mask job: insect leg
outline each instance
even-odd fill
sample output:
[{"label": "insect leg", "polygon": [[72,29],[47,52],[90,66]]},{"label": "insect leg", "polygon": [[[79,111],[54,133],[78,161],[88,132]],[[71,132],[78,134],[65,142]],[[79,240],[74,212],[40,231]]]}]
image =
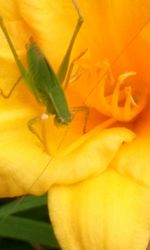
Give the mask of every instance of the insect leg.
[{"label": "insect leg", "polygon": [[83,51],[74,59],[73,60],[70,65],[68,71],[67,75],[66,76],[65,83],[63,85],[64,89],[66,90],[68,86],[71,76],[75,63],[86,53],[88,49],[86,49]]},{"label": "insect leg", "polygon": [[87,123],[90,111],[88,107],[84,106],[80,106],[78,107],[73,107],[72,110],[74,112],[84,112],[85,113],[84,122],[83,130],[83,134],[87,133],[86,132]]},{"label": "insect leg", "polygon": [[36,130],[35,131],[34,124],[36,123],[43,120],[48,119],[49,116],[46,114],[42,114],[42,115],[35,117],[30,120],[29,120],[27,124],[29,129],[38,139],[38,141],[39,139],[41,143],[44,144],[44,141],[43,140]]},{"label": "insect leg", "polygon": [[73,34],[70,42],[64,57],[61,63],[57,73],[57,77],[60,83],[64,83],[63,82],[66,76],[68,68],[70,58],[72,49],[77,36],[81,27],[83,22],[83,18],[80,11],[79,7],[76,0],[72,0],[74,6],[78,14],[78,18]]},{"label": "insect leg", "polygon": [[0,89],[0,95],[4,98],[6,99],[10,97],[14,90],[17,86],[22,78],[22,76],[20,76],[12,87],[7,94],[4,93],[2,89]]},{"label": "insect leg", "polygon": [[23,78],[26,74],[26,70],[22,63],[21,62],[17,54],[13,44],[11,40],[8,32],[5,25],[4,24],[2,17],[0,17],[0,26],[4,34],[9,46],[12,53],[14,57],[15,61],[22,76]]}]

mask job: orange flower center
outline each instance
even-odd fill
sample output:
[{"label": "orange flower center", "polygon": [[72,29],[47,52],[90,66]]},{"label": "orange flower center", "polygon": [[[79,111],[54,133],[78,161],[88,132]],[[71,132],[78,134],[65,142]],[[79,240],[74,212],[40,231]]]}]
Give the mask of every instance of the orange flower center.
[{"label": "orange flower center", "polygon": [[[113,86],[112,93],[108,95],[108,94],[105,93],[105,89],[106,81],[103,81],[100,88],[100,96],[101,102],[103,109],[103,113],[107,115],[109,115],[119,121],[122,121],[127,122],[132,120],[142,111],[145,106],[146,102],[146,94],[144,93],[139,97],[134,95],[133,91],[131,86],[124,86],[125,80],[132,76],[136,75],[136,72],[128,72],[120,75],[117,80],[112,82]],[[107,75],[111,73],[109,69]],[[113,79],[112,75],[110,79]]]},{"label": "orange flower center", "polygon": [[[144,108],[146,104],[147,98],[147,93],[143,88],[139,94],[138,92],[136,84],[131,82],[130,78],[136,75],[136,72],[130,71],[132,72],[126,72],[122,74],[116,79],[114,77],[110,65],[106,59],[102,64],[98,63],[93,66],[89,67],[87,65],[83,67],[81,75],[79,80],[78,77],[79,73],[77,75],[73,80],[77,80],[80,81],[80,86],[82,86],[82,91],[79,90],[82,97],[87,106],[91,106],[95,108],[103,114],[109,117],[113,118],[117,121],[126,122],[132,121]],[[77,72],[80,72],[78,68]]]}]

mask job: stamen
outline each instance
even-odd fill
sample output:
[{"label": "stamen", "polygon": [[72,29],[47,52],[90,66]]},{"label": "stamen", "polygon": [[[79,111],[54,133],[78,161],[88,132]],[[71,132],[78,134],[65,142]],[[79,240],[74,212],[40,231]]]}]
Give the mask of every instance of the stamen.
[{"label": "stamen", "polygon": [[135,107],[137,107],[137,104],[132,96],[132,89],[129,85],[129,87],[127,87],[126,86],[125,91],[130,101],[130,104]]},{"label": "stamen", "polygon": [[125,83],[124,82],[128,77],[136,75],[136,72],[132,71],[131,72],[127,72],[122,74],[118,77],[118,81],[120,81],[121,83]]},{"label": "stamen", "polygon": [[130,112],[133,98],[131,93],[132,91],[131,86],[127,87],[125,89],[126,98],[124,108],[124,118],[125,120],[129,120],[130,118]]},{"label": "stamen", "polygon": [[[86,53],[82,52],[73,62],[73,63],[77,61],[77,69],[74,74],[71,75],[70,80],[72,82],[78,80],[81,82],[82,86],[85,86],[84,82],[89,85],[86,86],[86,90],[84,93],[84,87],[81,89],[83,90],[81,94],[83,97],[84,102],[87,106],[91,106],[95,108],[100,112],[105,115],[117,121],[128,122],[133,120],[144,108],[146,104],[146,92],[139,95],[133,91],[132,85],[127,84],[128,77],[132,77],[136,75],[136,72],[133,71],[122,73],[116,80],[113,74],[109,63],[107,59],[102,62],[97,62],[94,66],[89,64],[86,60],[88,58],[83,58],[83,63],[85,59],[85,64],[81,63],[78,65],[80,57]],[[86,91],[89,87],[89,92]],[[92,87],[90,89],[90,83]]]},{"label": "stamen", "polygon": [[87,47],[86,49],[79,54],[76,58],[74,58],[70,65],[65,81],[63,85],[64,85],[64,89],[67,89],[68,85],[69,84],[77,80],[82,74],[82,72],[77,72],[82,69],[80,68],[82,67],[78,67],[75,73],[72,75],[73,70],[76,63],[87,53],[88,49]]},{"label": "stamen", "polygon": [[[135,100],[132,93],[132,87],[128,86],[124,88],[122,86],[127,78],[131,77],[136,75],[136,72],[127,72],[120,75],[117,80],[114,87],[112,94],[107,95],[105,92],[106,84],[106,80],[111,79],[113,82],[113,86],[114,84],[114,78],[112,74],[112,72],[109,65],[107,61],[105,63],[105,71],[107,67],[107,70],[106,74],[103,78],[100,83],[101,85],[99,96],[100,96],[100,108],[105,115],[108,115],[113,118],[119,121],[122,121],[127,122],[133,120],[143,109],[146,103],[146,95],[142,96],[138,102],[137,104]],[[110,85],[111,87],[111,82]]]}]

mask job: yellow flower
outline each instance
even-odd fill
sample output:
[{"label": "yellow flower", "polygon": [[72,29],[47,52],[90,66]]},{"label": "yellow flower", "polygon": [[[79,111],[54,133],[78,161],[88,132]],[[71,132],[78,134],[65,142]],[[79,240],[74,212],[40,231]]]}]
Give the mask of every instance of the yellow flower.
[{"label": "yellow flower", "polygon": [[[39,195],[49,190],[49,207],[50,215],[55,232],[62,248],[66,250],[113,249],[122,250],[126,249],[145,250],[148,243],[150,232],[150,174],[149,165],[150,161],[149,104],[149,78],[148,66],[150,37],[149,32],[149,22],[150,6],[149,1],[130,1],[120,2],[116,0],[110,1],[86,1],[79,0],[79,5],[84,17],[85,23],[78,37],[72,56],[73,59],[88,47],[87,53],[76,63],[75,68],[67,94],[70,106],[82,106],[86,104],[90,109],[90,113],[86,127],[86,134],[82,136],[85,118],[84,114],[77,113],[68,128],[57,128],[53,123],[53,118],[40,124],[36,127],[42,135],[48,152],[55,154],[55,158],[49,155],[35,136],[30,133],[27,127],[27,121],[43,112],[43,108],[38,105],[32,95],[23,83],[18,86],[9,100],[0,99],[1,120],[0,125],[1,138],[0,147],[1,170],[0,172],[0,196],[15,196],[28,193]],[[25,45],[31,35],[45,54],[47,59],[57,70],[74,28],[77,15],[70,0],[59,0],[55,2],[48,0],[38,1],[32,0],[1,1],[0,0],[1,12],[20,58],[25,62]],[[1,66],[0,73],[0,86],[4,92],[8,92],[19,74],[10,51],[2,33],[0,39],[2,46],[0,53]]]}]

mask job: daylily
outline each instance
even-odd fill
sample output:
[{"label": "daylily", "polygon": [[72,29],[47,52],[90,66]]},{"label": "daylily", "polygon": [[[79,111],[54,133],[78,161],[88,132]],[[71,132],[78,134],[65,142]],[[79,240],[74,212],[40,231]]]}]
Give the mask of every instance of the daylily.
[{"label": "daylily", "polygon": [[[83,129],[85,122],[85,115],[78,111],[69,127],[63,128],[56,127],[53,122],[53,117],[42,123],[37,124],[37,129],[42,135],[45,142],[45,148],[27,128],[27,121],[43,112],[43,108],[35,100],[23,81],[15,90],[8,100],[0,99],[1,120],[0,125],[1,143],[0,158],[1,162],[0,175],[0,197],[16,196],[30,193],[37,195],[49,191],[49,205],[50,217],[57,237],[62,249],[74,250],[125,249],[145,250],[149,241],[150,231],[150,168],[149,97],[149,83],[148,60],[150,53],[149,45],[150,41],[149,28],[150,5],[148,1],[130,1],[120,2],[116,0],[110,1],[86,1],[79,0],[79,5],[83,14],[85,21],[74,48],[72,58],[76,58],[83,51],[88,48],[87,53],[77,61],[75,67],[67,93],[70,106],[88,106],[90,111],[86,128],[86,132],[83,136]],[[28,0],[4,1],[0,0],[0,14],[4,19],[18,54],[25,63],[25,45],[31,35],[45,54],[48,61],[57,70],[74,28],[77,14],[70,0],[59,0],[55,2],[48,0],[38,1]],[[2,33],[0,39],[1,46],[0,53],[1,66],[0,73],[0,88],[7,93],[19,74],[10,50]]]}]

